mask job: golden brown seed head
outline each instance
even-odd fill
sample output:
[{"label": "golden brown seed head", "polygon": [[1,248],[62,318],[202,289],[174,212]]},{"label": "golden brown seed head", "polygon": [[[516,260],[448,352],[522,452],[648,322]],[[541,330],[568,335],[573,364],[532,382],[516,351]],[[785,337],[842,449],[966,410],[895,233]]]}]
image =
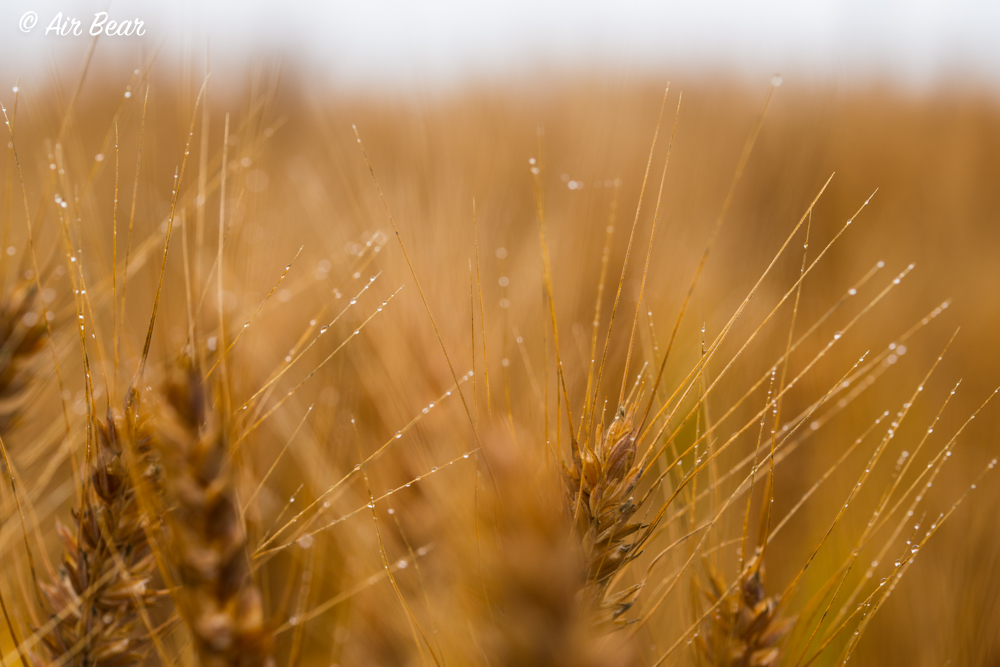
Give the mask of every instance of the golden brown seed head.
[{"label": "golden brown seed head", "polygon": [[[591,604],[592,591],[587,582],[587,562],[578,544],[568,538],[564,509],[560,504],[560,483],[531,452],[514,453],[514,446],[491,446],[485,450],[498,494],[495,508],[485,509],[480,518],[484,535],[497,535],[498,547],[494,549],[491,541],[470,545],[470,558],[481,559],[482,579],[475,577],[464,587],[472,593],[483,588],[474,633],[488,664],[501,665],[588,667],[609,667],[635,664],[636,653],[623,634],[610,638],[593,633],[594,625],[601,622],[602,610]],[[483,656],[475,656],[471,664],[484,662]]]},{"label": "golden brown seed head", "polygon": [[255,667],[271,664],[271,631],[266,625],[261,594],[251,578],[246,547],[246,536],[232,481],[228,435],[195,366],[187,362],[177,367],[162,388],[164,400],[157,406],[154,441],[163,463],[165,494],[169,509],[165,517],[170,534],[167,554],[178,579],[177,603],[182,616],[191,630],[202,667],[228,666]]},{"label": "golden brown seed head", "polygon": [[[45,613],[58,619],[42,639],[50,660],[66,660],[68,665],[128,666],[140,664],[147,651],[147,632],[140,622],[139,608],[153,605],[163,592],[152,586],[155,564],[147,537],[144,516],[123,455],[125,446],[134,447],[142,462],[148,448],[148,431],[143,423],[133,424],[109,414],[106,421],[97,423],[97,440],[86,492],[81,505],[73,510],[74,528],[57,523],[57,531],[63,543],[64,554],[59,572],[54,581],[39,584]],[[150,467],[142,474],[153,475]]]},{"label": "golden brown seed head", "polygon": [[696,640],[699,651],[709,665],[716,667],[769,667],[777,664],[781,653],[779,645],[795,620],[778,618],[778,600],[777,596],[765,597],[762,566],[755,562],[745,570],[734,592],[727,593],[729,587],[717,572],[710,568],[708,575],[709,588],[704,592],[709,604],[714,606]]},{"label": "golden brown seed head", "polygon": [[5,299],[0,300],[0,432],[5,433],[16,424],[20,417],[27,397],[26,390],[30,374],[30,363],[45,344],[46,336],[45,322],[34,310],[37,299],[37,290],[34,283],[25,281],[15,287]]}]

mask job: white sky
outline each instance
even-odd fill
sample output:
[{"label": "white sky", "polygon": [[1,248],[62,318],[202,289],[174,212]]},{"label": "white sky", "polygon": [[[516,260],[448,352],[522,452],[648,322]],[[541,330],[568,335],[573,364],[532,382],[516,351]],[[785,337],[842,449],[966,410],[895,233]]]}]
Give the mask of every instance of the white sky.
[{"label": "white sky", "polygon": [[[753,75],[772,73],[844,81],[884,75],[909,84],[921,85],[948,77],[974,80],[1000,89],[1000,1],[791,1],[741,2],[734,0],[655,2],[640,0],[558,2],[522,0],[488,3],[471,0],[327,2],[312,0],[221,0],[197,2],[190,0],[0,0],[0,73],[27,75],[73,61],[86,50],[88,38],[45,36],[45,28],[57,12],[82,19],[86,31],[95,12],[106,8],[113,20],[143,18],[147,33],[144,37],[108,38],[100,47],[153,50],[162,43],[167,58],[195,45],[200,53],[208,36],[216,68],[239,64],[259,54],[282,52],[343,84],[371,86],[427,85],[500,74],[519,74],[541,66],[568,71],[585,71],[597,66],[616,71],[654,70],[665,73],[706,67]],[[29,34],[18,30],[19,19],[26,11],[37,11],[39,22]]]}]

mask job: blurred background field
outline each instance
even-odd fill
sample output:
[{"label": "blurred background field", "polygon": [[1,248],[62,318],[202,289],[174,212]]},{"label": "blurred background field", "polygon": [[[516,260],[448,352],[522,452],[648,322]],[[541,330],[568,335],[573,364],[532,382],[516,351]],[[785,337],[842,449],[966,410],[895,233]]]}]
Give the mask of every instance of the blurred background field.
[{"label": "blurred background field", "polygon": [[[453,380],[355,139],[356,124],[459,377],[473,368],[470,317],[480,326],[478,296],[469,294],[476,258],[473,201],[478,229],[492,421],[539,443],[546,401],[556,392],[529,158],[541,165],[561,348],[571,402],[582,404],[602,249],[615,195],[618,201],[603,322],[624,255],[663,91],[671,78],[665,115],[623,293],[623,323],[614,337],[608,377],[620,379],[677,94],[683,95],[650,261],[638,343],[644,362],[668,337],[770,82],[768,78],[679,71],[657,76],[530,76],[482,81],[436,92],[347,90],[317,82],[293,67],[248,66],[246,77],[207,83],[208,141],[195,100],[205,70],[193,56],[186,65],[94,62],[65,121],[79,79],[65,74],[19,80],[15,136],[37,247],[59,323],[73,314],[54,194],[79,201],[69,227],[94,299],[94,356],[111,369],[110,279],[117,113],[120,158],[119,245],[129,210],[143,100],[148,95],[118,389],[120,395],[137,362],[156,284],[172,184],[193,114],[199,123],[181,197],[184,228],[175,227],[151,358],[161,368],[189,334],[185,260],[197,286],[213,279],[219,200],[216,184],[226,112],[232,113],[224,310],[230,337],[249,319],[290,262],[292,267],[234,350],[231,367],[238,406],[286,362],[291,350],[360,292],[357,303],[278,385],[263,413],[357,329],[361,332],[241,445],[244,491],[249,495],[295,431],[295,439],[247,515],[254,544],[279,523],[289,497],[309,503],[375,450],[418,415],[421,420],[370,467],[375,493],[436,471],[388,501],[399,513],[399,537],[388,547],[405,556],[405,537],[433,547],[424,562],[428,581],[449,581],[449,552],[439,538],[473,498],[473,471],[460,458],[475,447],[460,402],[440,399]],[[798,328],[804,331],[879,261],[885,266],[791,358],[795,373],[873,296],[912,263],[915,267],[804,379],[782,410],[793,416],[830,388],[868,349],[877,354],[946,301],[950,305],[907,341],[880,378],[777,468],[774,508],[781,517],[881,411],[899,411],[956,330],[962,328],[874,478],[809,572],[806,598],[847,558],[901,450],[913,447],[958,379],[963,382],[937,427],[937,449],[1000,383],[1000,261],[1000,96],[986,87],[941,83],[913,90],[882,79],[844,85],[787,76],[773,99],[667,367],[667,387],[674,388],[700,356],[702,325],[710,342],[736,310],[830,174],[836,173],[812,216],[809,261],[877,189],[870,203],[804,282]],[[861,664],[995,664],[1000,658],[1000,491],[988,476],[917,558],[868,630],[854,659]],[[383,580],[302,625],[302,664],[417,664],[398,602]],[[287,578],[308,570],[318,575],[298,615],[359,584],[382,567],[369,518],[363,511],[266,561],[260,575],[276,609]],[[73,503],[67,452],[59,448],[60,404],[56,380],[47,361],[42,391],[15,436],[3,436],[44,528]],[[869,449],[848,459],[778,537],[767,561],[767,583],[778,591],[794,576],[865,466]],[[927,495],[930,518],[949,507],[997,451],[1000,417],[992,404],[962,433],[954,456]],[[789,313],[787,305],[752,344],[708,403],[721,414],[784,350]],[[796,279],[802,258],[801,233],[762,286],[723,351],[728,360]],[[4,165],[7,284],[26,268],[24,214],[11,157]],[[80,421],[83,388],[77,334],[67,327],[56,336],[71,418]],[[680,632],[672,611],[639,635],[649,665]],[[354,476],[317,525],[365,506],[365,485]],[[476,391],[462,383],[484,434],[489,429],[481,346],[476,351]],[[442,625],[459,613],[450,598],[431,599],[415,613]],[[19,523],[6,521],[2,548],[23,571]],[[205,337],[219,322],[212,291],[199,310]],[[722,431],[727,434],[752,416],[765,399],[760,391]],[[747,435],[722,460],[724,470],[754,448]],[[11,114],[10,72],[4,71],[2,100]],[[850,582],[862,576],[872,556],[865,551]],[[399,576],[415,599],[425,584]],[[205,173],[207,198],[198,201],[198,174]],[[402,286],[363,330],[359,325]]]}]

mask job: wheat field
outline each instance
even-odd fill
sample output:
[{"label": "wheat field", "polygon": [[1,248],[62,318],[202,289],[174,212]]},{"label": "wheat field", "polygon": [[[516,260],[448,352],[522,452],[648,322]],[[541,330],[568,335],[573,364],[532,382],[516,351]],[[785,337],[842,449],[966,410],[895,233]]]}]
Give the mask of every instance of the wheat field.
[{"label": "wheat field", "polygon": [[1000,102],[967,88],[901,91],[886,85],[847,89],[710,76],[646,79],[514,80],[425,95],[345,92],[264,65],[227,79],[165,64],[126,66],[96,59],[85,77],[22,81],[0,93],[8,123],[4,170],[0,385],[4,664],[75,665],[987,665],[1000,661],[1000,564],[995,480],[999,313]]}]

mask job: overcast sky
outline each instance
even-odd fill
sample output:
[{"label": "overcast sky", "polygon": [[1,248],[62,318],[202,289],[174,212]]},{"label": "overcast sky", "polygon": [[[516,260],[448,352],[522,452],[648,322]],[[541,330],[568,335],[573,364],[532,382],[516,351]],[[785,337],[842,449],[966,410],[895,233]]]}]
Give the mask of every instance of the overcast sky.
[{"label": "overcast sky", "polygon": [[[79,19],[85,34],[98,11],[107,10],[110,20],[143,19],[145,36],[107,37],[100,48],[151,51],[162,45],[165,58],[194,46],[202,53],[207,37],[217,67],[238,64],[262,53],[282,52],[343,84],[377,86],[449,83],[473,77],[521,73],[539,67],[582,72],[596,66],[615,71],[725,69],[752,75],[780,72],[787,76],[821,77],[845,80],[887,75],[908,84],[923,85],[946,77],[968,79],[1000,88],[1000,2],[967,0],[890,2],[877,0],[740,2],[735,0],[660,2],[618,0],[613,2],[520,0],[491,3],[470,0],[333,2],[301,1],[85,0],[1,0],[0,5],[0,73],[26,75],[77,62],[89,38],[44,34],[57,13]],[[18,25],[27,12],[37,13],[37,24],[27,33]]]}]

